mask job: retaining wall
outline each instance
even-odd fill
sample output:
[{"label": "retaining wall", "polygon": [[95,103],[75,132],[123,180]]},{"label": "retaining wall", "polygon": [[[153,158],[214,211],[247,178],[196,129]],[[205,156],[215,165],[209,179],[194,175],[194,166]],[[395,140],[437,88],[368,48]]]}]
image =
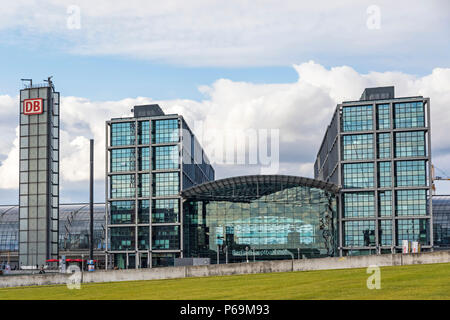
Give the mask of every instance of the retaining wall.
[{"label": "retaining wall", "polygon": [[149,280],[215,276],[279,272],[322,270],[356,268],[365,268],[372,265],[380,266],[393,266],[419,264],[446,263],[450,262],[450,250],[412,254],[389,254],[379,255],[338,257],[311,259],[254,262],[212,265],[172,267],[144,269],[114,270],[100,270],[93,272],[83,272],[83,274],[55,274],[0,276],[0,287],[10,287],[65,284],[71,282],[75,276],[82,277],[82,283]]}]

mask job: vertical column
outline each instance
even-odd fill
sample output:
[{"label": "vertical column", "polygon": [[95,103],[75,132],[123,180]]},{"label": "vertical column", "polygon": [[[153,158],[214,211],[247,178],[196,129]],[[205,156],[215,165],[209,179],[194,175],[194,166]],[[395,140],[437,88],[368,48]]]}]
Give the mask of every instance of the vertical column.
[{"label": "vertical column", "polygon": [[[342,109],[342,105],[337,105],[337,123],[338,153],[338,184],[340,188],[343,188],[342,179],[343,181],[342,174],[342,167],[341,163],[342,159],[341,152],[341,123]],[[343,220],[342,222],[343,214],[343,196],[342,192],[339,192],[339,212],[338,216],[339,216],[338,220],[339,240],[339,256],[343,256]]]},{"label": "vertical column", "polygon": [[108,259],[109,233],[109,225],[108,221],[109,213],[109,203],[108,198],[109,190],[108,185],[109,177],[108,173],[109,169],[109,153],[108,149],[109,145],[109,123],[107,120],[105,123],[105,269],[108,269]]},{"label": "vertical column", "polygon": [[389,132],[390,140],[390,152],[391,174],[391,188],[392,196],[391,194],[392,203],[391,228],[392,238],[392,242],[391,246],[395,254],[396,242],[397,244],[396,225],[396,200],[395,177],[395,164],[394,160],[395,152],[394,147],[395,149],[394,140],[394,117],[395,119],[394,112],[394,105],[392,101],[389,104],[390,128]]},{"label": "vertical column", "polygon": [[[135,234],[134,233],[135,241],[135,246],[134,250],[135,256],[134,255],[135,265],[135,269],[138,269],[138,251],[139,247],[138,236],[139,229],[138,224],[138,209],[139,185],[143,182],[139,180],[139,176],[143,176],[138,174],[138,160],[139,156],[138,151],[139,150],[137,146],[139,143],[138,139],[139,123],[137,119],[134,119],[134,145],[135,153],[134,158],[135,166],[134,170],[135,178],[135,200],[134,198],[135,204],[134,208],[135,214],[134,224]],[[142,184],[141,189],[142,191]]]},{"label": "vertical column", "polygon": [[426,142],[427,144],[427,148],[428,156],[427,154],[428,162],[429,186],[428,190],[429,198],[429,223],[430,241],[431,251],[433,251],[434,241],[433,213],[432,194],[432,188],[433,180],[431,172],[432,172],[431,149],[431,124],[430,99],[428,98],[424,100],[424,107],[426,104],[426,108],[427,120],[426,126],[428,129],[428,133]]},{"label": "vertical column", "polygon": [[372,133],[373,143],[373,154],[374,176],[374,184],[375,218],[375,244],[376,248],[380,247],[381,245],[379,237],[379,221],[378,192],[378,187],[379,189],[378,180],[378,146],[377,148],[378,137],[377,128],[378,130],[377,107],[377,103],[372,104],[373,111],[372,115],[373,119],[373,129]]},{"label": "vertical column", "polygon": [[149,268],[152,268],[152,251],[153,247],[152,238],[152,231],[153,221],[152,217],[153,205],[152,196],[153,198],[153,176],[152,172],[153,168],[153,148],[152,146],[153,142],[152,138],[153,126],[153,121],[149,118],[149,130],[148,134],[149,134],[148,140],[149,156],[149,184],[150,184],[149,189],[149,237],[148,241],[149,245],[147,263]]}]

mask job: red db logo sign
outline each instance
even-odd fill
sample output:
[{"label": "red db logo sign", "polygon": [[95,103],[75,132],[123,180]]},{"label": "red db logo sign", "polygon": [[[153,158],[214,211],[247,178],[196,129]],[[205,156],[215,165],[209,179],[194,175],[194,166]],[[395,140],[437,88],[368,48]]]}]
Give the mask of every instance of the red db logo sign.
[{"label": "red db logo sign", "polygon": [[38,98],[34,99],[25,99],[23,102],[23,111],[24,115],[29,115],[42,114],[43,112],[43,99],[41,98]]}]

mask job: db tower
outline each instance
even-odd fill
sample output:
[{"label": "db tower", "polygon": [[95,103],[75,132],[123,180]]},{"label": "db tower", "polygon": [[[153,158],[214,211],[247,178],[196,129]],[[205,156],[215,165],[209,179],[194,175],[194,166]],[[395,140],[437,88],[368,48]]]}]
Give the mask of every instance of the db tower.
[{"label": "db tower", "polygon": [[21,79],[29,83],[24,84],[24,89],[20,90],[20,167],[19,208],[19,264],[22,269],[31,268],[39,268],[50,259],[58,259],[59,182],[59,146],[60,110],[60,95],[55,89],[50,76],[43,84],[33,84],[32,79]]}]

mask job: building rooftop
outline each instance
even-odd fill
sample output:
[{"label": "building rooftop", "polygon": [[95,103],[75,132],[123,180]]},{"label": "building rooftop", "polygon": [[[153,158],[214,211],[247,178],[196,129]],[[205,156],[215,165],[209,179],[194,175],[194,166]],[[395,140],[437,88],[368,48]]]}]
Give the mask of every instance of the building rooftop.
[{"label": "building rooftop", "polygon": [[165,114],[158,104],[153,104],[149,105],[142,105],[134,106],[133,113],[134,111],[134,118],[145,117],[161,116],[165,115]]},{"label": "building rooftop", "polygon": [[360,101],[377,100],[394,99],[395,97],[395,90],[394,86],[385,86],[387,87],[382,87],[366,88],[363,92],[360,98]]}]

